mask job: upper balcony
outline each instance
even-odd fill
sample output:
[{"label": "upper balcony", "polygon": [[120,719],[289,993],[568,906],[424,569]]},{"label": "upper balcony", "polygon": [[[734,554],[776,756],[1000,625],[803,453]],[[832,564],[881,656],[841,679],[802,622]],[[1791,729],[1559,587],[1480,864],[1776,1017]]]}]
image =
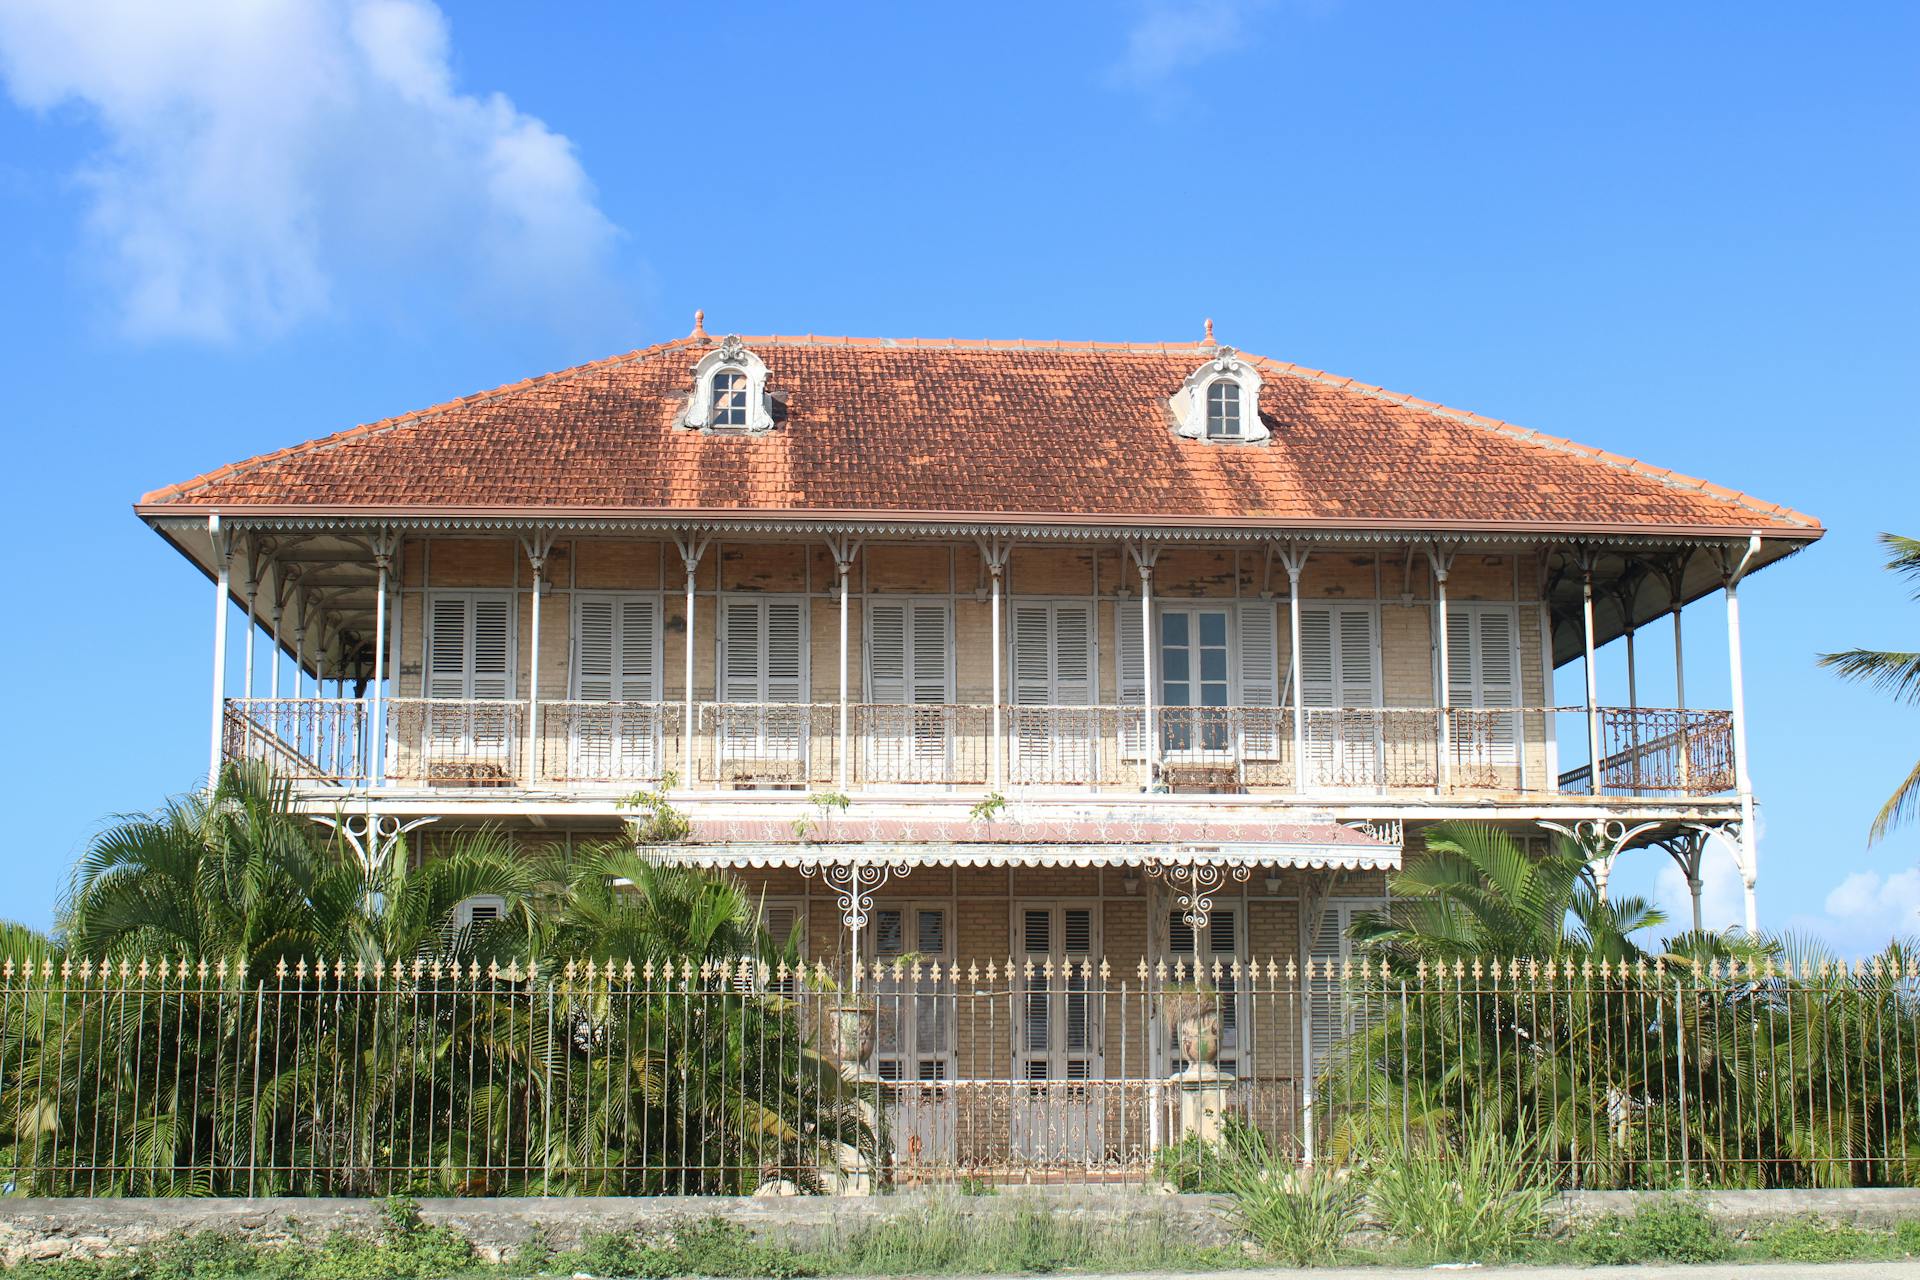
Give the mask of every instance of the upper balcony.
[{"label": "upper balcony", "polygon": [[[694,792],[836,792],[897,795],[1018,790],[1110,795],[1171,794],[1475,800],[1593,795],[1591,770],[1584,765],[1562,772],[1553,766],[1557,740],[1588,741],[1586,708],[1317,707],[1045,705],[551,701],[468,699],[235,698],[225,704],[224,757],[264,762],[307,789],[618,794],[667,785]],[[1726,711],[1601,707],[1593,715],[1602,745],[1600,795],[1687,800],[1725,796],[1736,787],[1731,716]]]}]

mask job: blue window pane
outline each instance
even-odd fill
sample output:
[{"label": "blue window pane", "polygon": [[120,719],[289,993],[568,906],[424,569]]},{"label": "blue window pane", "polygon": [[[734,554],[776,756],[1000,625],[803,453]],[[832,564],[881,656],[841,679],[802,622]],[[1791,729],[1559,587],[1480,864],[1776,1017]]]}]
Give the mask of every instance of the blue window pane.
[{"label": "blue window pane", "polygon": [[1200,640],[1203,645],[1224,646],[1226,642],[1227,622],[1223,613],[1209,612],[1199,614],[1200,632]]},{"label": "blue window pane", "polygon": [[1189,695],[1187,682],[1182,681],[1167,681],[1163,687],[1163,700],[1167,706],[1189,706]]},{"label": "blue window pane", "polygon": [[1225,681],[1227,677],[1227,655],[1224,649],[1202,649],[1200,655],[1200,679],[1210,681]]},{"label": "blue window pane", "polygon": [[1185,613],[1169,613],[1162,616],[1162,639],[1164,644],[1173,645],[1184,645],[1188,642],[1189,632],[1189,619]]},{"label": "blue window pane", "polygon": [[1223,707],[1228,705],[1228,696],[1226,683],[1214,683],[1208,682],[1202,684],[1202,705],[1210,707]]},{"label": "blue window pane", "polygon": [[1189,653],[1184,649],[1171,649],[1165,652],[1163,659],[1163,678],[1169,682],[1187,680],[1191,675]]}]

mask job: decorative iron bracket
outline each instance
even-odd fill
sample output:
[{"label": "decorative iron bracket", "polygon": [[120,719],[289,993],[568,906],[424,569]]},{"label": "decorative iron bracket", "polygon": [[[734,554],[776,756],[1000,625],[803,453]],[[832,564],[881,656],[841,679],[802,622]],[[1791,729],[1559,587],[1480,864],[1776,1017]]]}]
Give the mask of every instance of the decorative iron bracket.
[{"label": "decorative iron bracket", "polygon": [[1588,864],[1593,870],[1600,901],[1606,901],[1608,883],[1614,863],[1630,842],[1661,825],[1657,822],[1646,822],[1630,825],[1620,819],[1582,819],[1569,826],[1558,822],[1542,819],[1538,825],[1572,840],[1588,853]]},{"label": "decorative iron bracket", "polygon": [[352,848],[364,868],[370,872],[384,860],[394,841],[420,827],[439,820],[437,816],[426,816],[404,821],[393,815],[379,815],[369,814],[314,815],[314,820],[336,831]]},{"label": "decorative iron bracket", "polygon": [[894,875],[894,867],[886,862],[876,863],[811,863],[800,866],[802,875],[809,878],[817,876],[834,893],[845,927],[856,935],[867,925],[874,904],[873,897]]},{"label": "decorative iron bracket", "polygon": [[1236,884],[1248,883],[1253,868],[1248,863],[1184,862],[1167,862],[1152,860],[1145,864],[1146,875],[1161,880],[1173,891],[1184,922],[1197,931],[1205,928],[1210,918],[1213,897],[1230,878]]}]

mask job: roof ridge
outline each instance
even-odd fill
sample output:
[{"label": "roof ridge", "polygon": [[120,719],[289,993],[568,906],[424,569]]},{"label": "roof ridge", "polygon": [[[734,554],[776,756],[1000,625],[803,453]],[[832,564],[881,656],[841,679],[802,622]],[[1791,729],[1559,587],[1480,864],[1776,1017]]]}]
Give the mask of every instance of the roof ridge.
[{"label": "roof ridge", "polygon": [[1754,511],[1790,520],[1812,528],[1823,528],[1820,520],[1808,514],[1737,490],[1514,423],[1431,401],[1362,381],[1247,352],[1239,352],[1248,361],[1276,373],[1374,399],[1390,401],[1444,420],[1462,423],[1504,437],[1584,457],[1672,488],[1694,490]]},{"label": "roof ridge", "polygon": [[525,378],[487,390],[443,401],[430,406],[351,427],[317,438],[242,459],[188,479],[147,493],[139,501],[140,505],[164,503],[218,480],[226,479],[264,465],[383,431],[417,423],[454,409],[484,403],[506,395],[565,380],[583,374],[659,356],[679,347],[696,345],[699,341],[687,335],[668,341]]}]

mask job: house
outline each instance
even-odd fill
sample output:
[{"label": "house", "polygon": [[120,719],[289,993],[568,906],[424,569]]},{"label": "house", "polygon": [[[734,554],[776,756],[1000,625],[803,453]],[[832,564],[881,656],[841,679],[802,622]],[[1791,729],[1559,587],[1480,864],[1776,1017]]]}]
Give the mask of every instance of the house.
[{"label": "house", "polygon": [[[146,495],[136,512],[217,585],[209,762],[262,758],[296,781],[299,802],[368,848],[403,832],[495,823],[530,841],[583,841],[616,833],[636,791],[663,790],[693,828],[666,856],[726,869],[754,888],[777,929],[802,928],[809,954],[1012,967],[1018,989],[993,1040],[971,1042],[938,1018],[903,1018],[883,1046],[882,1074],[904,1079],[1085,1079],[1172,1069],[1178,1048],[1149,1026],[1118,1034],[1075,988],[1096,961],[1125,976],[1144,964],[1339,960],[1350,915],[1377,902],[1408,841],[1437,819],[1467,818],[1586,840],[1602,878],[1625,847],[1664,847],[1694,879],[1715,845],[1737,858],[1751,898],[1758,870],[1739,671],[1738,584],[1823,534],[1812,517],[1652,465],[1217,343],[1127,344],[710,336],[699,321],[688,337],[291,446]],[[1682,609],[1718,592],[1729,614],[1732,707],[1688,704]],[[1300,1070],[1297,1015],[1229,1016],[1222,1061],[1244,1076]],[[1619,639],[1628,655],[1628,705],[1597,705],[1595,651]],[[1634,644],[1672,643],[1682,687],[1645,688],[1633,673]],[[247,619],[242,687],[225,687],[231,600]],[[1555,706],[1552,671],[1578,661],[1588,673],[1583,705]]]}]

